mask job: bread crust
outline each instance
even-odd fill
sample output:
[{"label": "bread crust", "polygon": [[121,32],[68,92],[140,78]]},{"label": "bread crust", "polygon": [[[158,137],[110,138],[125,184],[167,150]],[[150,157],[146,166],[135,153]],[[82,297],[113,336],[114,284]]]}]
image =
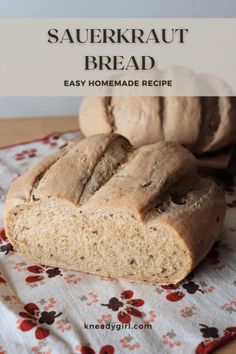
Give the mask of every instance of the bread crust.
[{"label": "bread crust", "polygon": [[[137,150],[137,152],[132,154],[128,163],[123,166],[105,185],[98,190],[82,208],[84,210],[95,210],[100,208],[111,209],[115,208],[119,209],[132,210],[133,215],[138,219],[143,220],[148,212],[154,207],[158,199],[161,199],[171,186],[175,184],[185,176],[190,176],[196,172],[195,165],[195,160],[192,154],[182,147],[173,143],[168,143],[161,140],[159,143],[142,147]],[[145,169],[140,167],[145,165]]]},{"label": "bread crust", "polygon": [[[81,130],[85,136],[89,136],[103,133],[106,134],[111,134],[113,131],[111,120],[109,120],[110,102],[110,97],[85,97],[82,102],[80,108],[80,112],[81,116],[80,125]],[[96,124],[93,123],[96,119]]]},{"label": "bread crust", "polygon": [[236,141],[236,101],[234,97],[218,97],[218,107],[220,118],[220,122],[217,130],[214,135],[212,140],[207,146],[203,148],[203,152],[207,152],[216,151],[230,144],[231,143]]},{"label": "bread crust", "polygon": [[6,202],[4,206],[4,218],[6,214],[7,215],[10,210],[22,204],[29,202],[32,198],[31,195],[33,187],[48,169],[57,161],[62,157],[66,155],[75,144],[76,143],[70,143],[70,144],[57,152],[53,154],[49,155],[44,158],[21,176],[19,177],[12,183],[7,195]]}]

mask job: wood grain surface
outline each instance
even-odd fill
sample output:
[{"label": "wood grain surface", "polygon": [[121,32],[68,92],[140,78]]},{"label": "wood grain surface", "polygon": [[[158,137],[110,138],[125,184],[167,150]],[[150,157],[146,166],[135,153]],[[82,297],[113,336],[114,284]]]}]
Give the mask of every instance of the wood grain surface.
[{"label": "wood grain surface", "polygon": [[27,118],[5,119],[0,119],[0,147],[3,147],[20,143],[30,141],[41,138],[50,133],[55,132],[62,132],[74,130],[78,129],[78,120],[77,116],[60,116],[58,117],[36,117],[32,118],[28,117]]}]

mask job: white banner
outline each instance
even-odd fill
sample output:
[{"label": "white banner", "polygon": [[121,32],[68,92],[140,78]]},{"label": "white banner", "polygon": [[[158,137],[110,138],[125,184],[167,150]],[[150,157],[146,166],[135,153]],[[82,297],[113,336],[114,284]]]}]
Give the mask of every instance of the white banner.
[{"label": "white banner", "polygon": [[154,96],[158,95],[173,96],[234,96],[236,91],[236,51],[235,47],[236,19],[174,19],[6,19],[0,20],[0,96],[75,96],[94,95],[106,96],[115,95]]}]

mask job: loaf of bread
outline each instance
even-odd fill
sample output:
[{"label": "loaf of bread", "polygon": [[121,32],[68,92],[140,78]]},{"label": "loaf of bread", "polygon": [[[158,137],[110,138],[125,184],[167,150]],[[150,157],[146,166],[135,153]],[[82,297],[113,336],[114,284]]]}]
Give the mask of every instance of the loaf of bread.
[{"label": "loaf of bread", "polygon": [[203,153],[216,151],[226,146],[236,140],[236,97],[127,97],[86,97],[82,102],[79,115],[79,122],[81,130],[85,136],[89,136],[101,133],[118,133],[128,138],[132,144],[136,147],[154,143],[162,139],[179,143],[186,147],[195,153]]},{"label": "loaf of bread", "polygon": [[191,153],[180,145],[164,141],[134,149],[126,138],[119,135],[108,135],[102,134],[93,136],[71,145],[44,159],[14,181],[8,193],[5,206],[4,219],[7,235],[17,251],[32,261],[42,264],[78,270],[83,272],[124,279],[137,282],[163,284],[175,283],[183,279],[208,253],[221,231],[224,217],[225,207],[223,194],[220,188],[213,182],[198,176],[195,167],[195,159]]}]

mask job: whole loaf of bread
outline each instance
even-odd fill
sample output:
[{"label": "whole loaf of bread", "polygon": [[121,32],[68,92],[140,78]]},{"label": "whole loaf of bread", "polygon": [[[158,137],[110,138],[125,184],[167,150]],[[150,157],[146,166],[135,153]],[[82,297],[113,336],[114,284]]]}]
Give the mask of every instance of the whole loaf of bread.
[{"label": "whole loaf of bread", "polygon": [[176,283],[188,275],[192,270],[207,254],[222,230],[225,210],[224,196],[221,190],[214,182],[198,177],[195,166],[195,159],[191,153],[180,145],[163,141],[137,149],[133,148],[127,139],[119,135],[105,135],[101,134],[85,139],[78,143],[74,143],[45,158],[13,182],[7,196],[4,214],[4,220],[7,234],[15,249],[32,261],[46,265],[63,267],[89,273],[141,282],[165,284]]},{"label": "whole loaf of bread", "polygon": [[204,153],[218,150],[228,145],[236,140],[236,97],[124,97],[86,97],[81,104],[79,115],[79,122],[81,130],[85,136],[89,136],[101,133],[118,133],[128,138],[132,144],[136,147],[154,143],[162,139],[179,143],[196,153]]}]

